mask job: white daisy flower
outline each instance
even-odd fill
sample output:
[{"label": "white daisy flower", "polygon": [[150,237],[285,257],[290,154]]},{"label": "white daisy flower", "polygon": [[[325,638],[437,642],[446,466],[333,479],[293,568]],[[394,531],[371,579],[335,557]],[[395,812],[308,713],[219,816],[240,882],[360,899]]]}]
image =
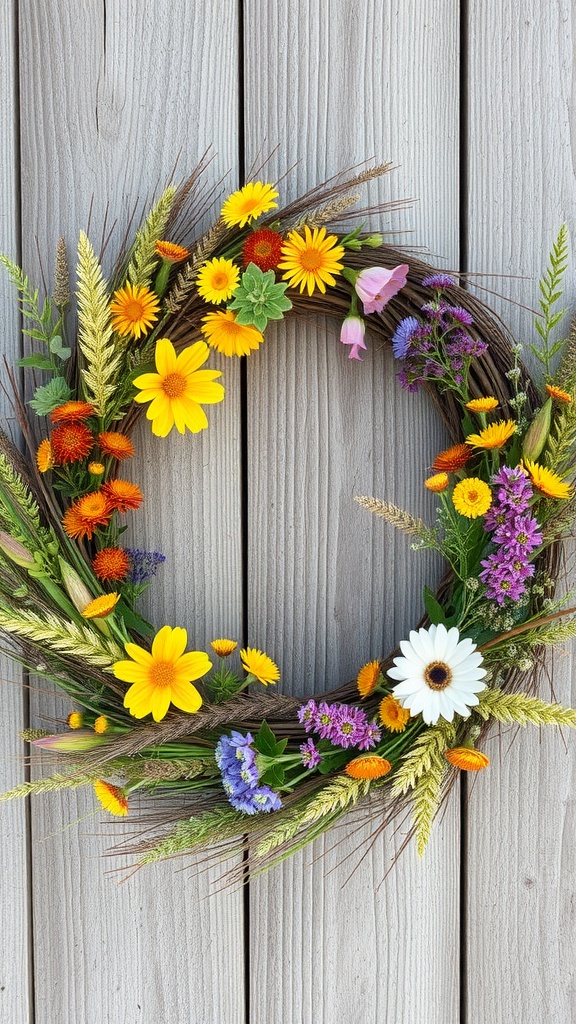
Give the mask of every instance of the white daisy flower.
[{"label": "white daisy flower", "polygon": [[403,640],[400,645],[403,656],[394,658],[394,666],[388,670],[388,675],[395,680],[401,680],[391,689],[394,695],[413,717],[420,713],[427,725],[435,725],[440,717],[452,722],[455,713],[465,718],[469,717],[471,707],[479,703],[478,693],[485,689],[486,685],[482,680],[487,671],[482,666],[482,656],[470,638],[460,639],[460,632],[455,626],[448,630],[442,623],[410,632],[409,641]]}]

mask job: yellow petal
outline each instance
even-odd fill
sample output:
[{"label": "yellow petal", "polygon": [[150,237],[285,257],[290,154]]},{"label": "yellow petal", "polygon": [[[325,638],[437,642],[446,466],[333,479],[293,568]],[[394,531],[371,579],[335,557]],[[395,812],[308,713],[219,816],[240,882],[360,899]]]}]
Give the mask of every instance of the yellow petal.
[{"label": "yellow petal", "polygon": [[172,703],[181,710],[191,713],[196,713],[202,705],[202,697],[196,688],[190,683],[184,683],[176,682],[171,686],[172,698]]},{"label": "yellow petal", "polygon": [[212,663],[205,652],[193,651],[182,655],[175,666],[176,678],[180,680],[190,681],[198,679],[205,675],[212,667]]},{"label": "yellow petal", "polygon": [[177,357],[174,347],[168,338],[161,338],[156,342],[155,357],[155,363],[158,372],[162,378],[176,371]]},{"label": "yellow petal", "polygon": [[132,661],[121,661],[114,664],[113,669],[115,677],[125,682],[134,683],[145,682],[148,677],[148,670],[144,667]]},{"label": "yellow petal", "polygon": [[210,350],[207,344],[201,340],[184,349],[177,357],[177,363],[176,368],[178,372],[187,375],[197,370],[207,360]]},{"label": "yellow petal", "polygon": [[140,646],[133,643],[126,643],[125,646],[126,651],[130,658],[137,662],[139,665],[148,666],[152,663],[152,655]]},{"label": "yellow petal", "polygon": [[171,700],[171,687],[157,687],[152,698],[151,706],[152,714],[154,721],[158,722],[162,720],[168,711]]},{"label": "yellow petal", "polygon": [[135,386],[141,390],[146,389],[160,389],[162,378],[158,373],[148,372],[150,373],[145,373],[137,377],[133,382]]}]

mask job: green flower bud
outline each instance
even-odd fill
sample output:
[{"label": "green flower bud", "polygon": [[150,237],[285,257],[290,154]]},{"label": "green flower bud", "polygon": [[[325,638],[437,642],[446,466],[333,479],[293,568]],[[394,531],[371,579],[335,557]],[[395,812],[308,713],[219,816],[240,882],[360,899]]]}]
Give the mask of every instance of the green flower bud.
[{"label": "green flower bud", "polygon": [[552,400],[550,397],[534,418],[528,429],[524,438],[522,452],[523,458],[532,462],[537,460],[545,446],[550,432],[552,407]]},{"label": "green flower bud", "polygon": [[27,569],[36,568],[36,563],[35,556],[30,553],[25,547],[5,532],[0,530],[0,548],[5,555],[12,561],[21,567]]}]

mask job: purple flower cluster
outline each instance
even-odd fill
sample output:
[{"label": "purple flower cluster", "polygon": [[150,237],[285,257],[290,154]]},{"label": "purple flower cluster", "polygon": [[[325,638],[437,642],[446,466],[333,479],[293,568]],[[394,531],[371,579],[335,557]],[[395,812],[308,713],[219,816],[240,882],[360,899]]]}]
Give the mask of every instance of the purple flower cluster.
[{"label": "purple flower cluster", "polygon": [[502,606],[507,598],[517,602],[526,592],[526,580],[534,575],[534,566],[529,559],[530,554],[542,543],[542,534],[537,520],[529,512],[530,503],[533,493],[533,487],[528,477],[520,467],[513,468],[503,467],[493,479],[496,490],[494,501],[484,520],[485,529],[492,534],[491,539],[497,550],[482,561],[483,570],[480,574],[480,579],[487,586],[486,597]]},{"label": "purple flower cluster", "polygon": [[311,736],[305,743],[300,745],[300,749],[302,762],[305,768],[312,769],[318,766],[322,759],[321,755],[316,746]]},{"label": "purple flower cluster", "polygon": [[147,582],[151,578],[155,576],[159,565],[166,561],[166,556],[161,553],[156,551],[152,552],[136,549],[125,549],[130,561],[130,565],[127,578],[132,584],[137,585]]},{"label": "purple flower cluster", "polygon": [[233,730],[231,736],[222,735],[215,749],[215,759],[221,773],[223,787],[230,802],[235,809],[247,814],[254,814],[260,812],[269,812],[280,809],[282,805],[279,796],[268,786],[259,784],[259,772],[256,760],[257,752],[252,746],[253,738],[250,733],[244,735]]},{"label": "purple flower cluster", "polygon": [[374,723],[369,721],[364,711],[354,706],[338,702],[330,704],[323,702],[318,703],[312,698],[298,711],[298,719],[308,732],[314,732],[322,739],[328,739],[333,745],[345,748],[358,747],[361,751],[373,748],[381,738],[381,731]]},{"label": "purple flower cluster", "polygon": [[[457,387],[463,384],[470,360],[483,354],[487,348],[486,343],[472,336],[467,330],[473,323],[473,316],[465,308],[446,302],[439,293],[436,298],[424,304],[421,308],[423,315],[422,321],[411,315],[400,322],[392,339],[393,354],[404,361],[404,366],[398,375],[401,386],[415,392],[425,380],[444,379]],[[456,285],[456,281],[447,275],[437,274],[425,278],[423,284],[439,291],[443,288]]]}]

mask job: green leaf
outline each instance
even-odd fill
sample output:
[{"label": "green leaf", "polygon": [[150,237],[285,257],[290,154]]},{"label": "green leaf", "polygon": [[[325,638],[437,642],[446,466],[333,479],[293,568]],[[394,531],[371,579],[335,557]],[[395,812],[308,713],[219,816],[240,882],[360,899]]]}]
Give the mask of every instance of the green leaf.
[{"label": "green leaf", "polygon": [[18,366],[34,368],[42,370],[50,370],[54,369],[52,362],[49,358],[39,353],[24,357],[18,361]]},{"label": "green leaf", "polygon": [[423,599],[426,610],[432,624],[437,625],[441,623],[445,623],[446,619],[445,611],[437,600],[435,596],[428,586],[424,586]]},{"label": "green leaf", "polygon": [[64,377],[56,376],[48,384],[38,387],[34,393],[34,397],[29,403],[39,416],[44,416],[49,414],[53,409],[67,401],[72,397],[72,392]]},{"label": "green leaf", "polygon": [[254,747],[261,753],[270,756],[275,756],[277,752],[277,743],[276,738],[266,721],[263,721],[259,730],[254,740]]},{"label": "green leaf", "polygon": [[115,612],[120,615],[128,629],[134,630],[142,636],[153,636],[156,632],[155,627],[137,613],[130,609],[122,597],[115,607]]},{"label": "green leaf", "polygon": [[260,777],[259,783],[272,787],[274,789],[280,788],[284,784],[286,776],[285,770],[278,765],[271,765]]}]

